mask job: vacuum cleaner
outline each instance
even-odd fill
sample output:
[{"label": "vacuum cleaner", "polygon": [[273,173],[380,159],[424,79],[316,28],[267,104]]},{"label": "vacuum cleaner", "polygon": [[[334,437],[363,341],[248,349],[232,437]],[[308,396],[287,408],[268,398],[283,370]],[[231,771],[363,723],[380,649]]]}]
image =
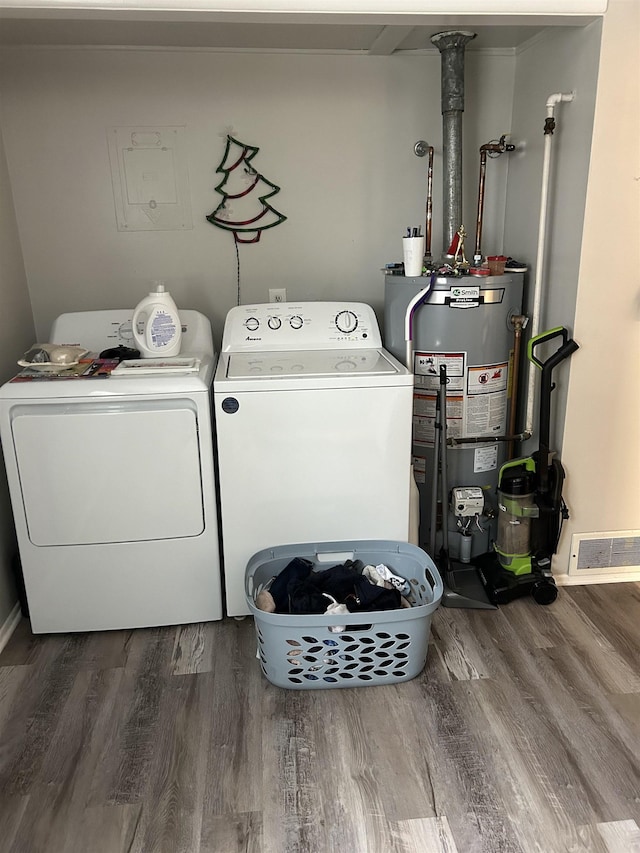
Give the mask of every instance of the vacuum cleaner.
[{"label": "vacuum cleaner", "polygon": [[[500,468],[498,483],[498,531],[492,552],[477,557],[473,560],[489,599],[495,605],[504,604],[523,596],[531,595],[538,604],[547,605],[556,600],[557,588],[551,572],[551,560],[557,549],[562,523],[570,516],[562,495],[565,473],[560,461],[550,450],[549,443],[553,370],[579,348],[564,327],[557,327],[529,340],[528,357],[541,371],[538,450],[528,457],[509,461]],[[559,348],[543,362],[535,354],[537,347],[561,337]]]}]

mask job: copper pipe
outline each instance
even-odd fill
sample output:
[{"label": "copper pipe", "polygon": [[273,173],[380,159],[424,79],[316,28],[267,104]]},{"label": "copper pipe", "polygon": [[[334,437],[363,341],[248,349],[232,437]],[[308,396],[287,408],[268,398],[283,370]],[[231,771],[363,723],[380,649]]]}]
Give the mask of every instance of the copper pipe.
[{"label": "copper pipe", "polygon": [[478,201],[476,227],[476,235],[474,255],[474,259],[481,257],[481,249],[480,251],[483,220],[484,194],[486,167],[486,151],[483,146],[480,150],[480,169],[478,193]]},{"label": "copper pipe", "polygon": [[481,146],[480,149],[480,167],[476,229],[476,236],[474,256],[476,260],[482,257],[481,248],[481,241],[483,222],[484,206],[486,164],[487,156],[496,157],[505,152],[509,152],[515,150],[515,145],[505,143],[505,135],[502,135],[498,141],[494,140]]},{"label": "copper pipe", "polygon": [[425,256],[431,258],[432,215],[432,196],[433,174],[434,146],[429,146],[428,151],[428,166],[427,189],[426,214],[425,241]]}]

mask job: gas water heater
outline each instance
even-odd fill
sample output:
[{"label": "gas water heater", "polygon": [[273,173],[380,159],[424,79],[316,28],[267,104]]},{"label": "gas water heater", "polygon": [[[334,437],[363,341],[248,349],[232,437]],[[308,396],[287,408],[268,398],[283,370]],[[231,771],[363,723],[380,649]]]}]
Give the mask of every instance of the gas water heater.
[{"label": "gas water heater", "polygon": [[[465,560],[489,550],[497,524],[496,492],[500,467],[507,459],[507,430],[513,375],[514,318],[521,315],[523,292],[523,273],[507,273],[497,276],[440,276],[436,278],[425,301],[414,310],[412,323],[414,390],[412,439],[414,472],[420,495],[420,547],[427,547],[430,537],[435,421],[440,365],[446,365],[447,386],[446,399],[447,434],[451,441],[447,456],[448,478],[455,504],[444,509],[449,518],[449,545],[452,558]],[[409,304],[428,283],[428,278],[386,275],[384,309],[385,346],[401,361],[405,360],[405,318]]]}]

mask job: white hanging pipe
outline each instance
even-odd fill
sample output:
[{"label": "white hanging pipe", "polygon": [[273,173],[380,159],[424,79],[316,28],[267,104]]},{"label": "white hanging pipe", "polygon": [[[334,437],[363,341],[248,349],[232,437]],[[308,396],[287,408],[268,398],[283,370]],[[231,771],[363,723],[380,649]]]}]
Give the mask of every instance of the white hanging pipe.
[{"label": "white hanging pipe", "polygon": [[432,288],[436,276],[432,274],[429,280],[429,284],[423,288],[410,300],[405,313],[404,332],[405,330],[405,356],[406,366],[412,373],[414,372],[413,357],[413,316],[420,303],[426,299]]},{"label": "white hanging pipe", "polygon": [[[531,325],[531,338],[536,337],[540,332],[540,319],[544,273],[546,238],[546,227],[550,173],[552,140],[555,127],[554,111],[557,103],[573,101],[575,93],[556,93],[549,96],[546,103],[546,118],[544,132],[544,153],[542,177],[542,187],[538,236],[538,242],[533,300],[533,305],[530,313]],[[530,361],[529,368],[525,433],[533,435],[534,421],[535,390],[537,373],[537,367]]]}]

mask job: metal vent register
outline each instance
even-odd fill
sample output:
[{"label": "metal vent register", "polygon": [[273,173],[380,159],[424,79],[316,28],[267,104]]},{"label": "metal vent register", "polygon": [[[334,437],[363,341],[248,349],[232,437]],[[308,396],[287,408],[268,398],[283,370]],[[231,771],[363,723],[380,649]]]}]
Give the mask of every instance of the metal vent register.
[{"label": "metal vent register", "polygon": [[588,573],[597,574],[619,573],[640,570],[640,531],[618,531],[610,533],[584,534],[575,534],[572,538],[572,546],[568,573],[572,575]]}]

